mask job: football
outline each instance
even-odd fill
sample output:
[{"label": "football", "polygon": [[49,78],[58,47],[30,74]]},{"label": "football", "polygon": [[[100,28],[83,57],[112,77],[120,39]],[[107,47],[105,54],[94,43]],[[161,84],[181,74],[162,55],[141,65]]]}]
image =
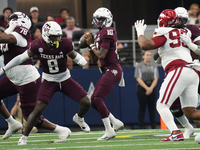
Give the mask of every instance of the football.
[{"label": "football", "polygon": [[[89,47],[89,46],[84,38],[83,38],[85,34],[83,35],[82,35],[79,41],[79,48],[85,48]],[[91,33],[89,33],[93,36],[91,37],[94,38],[93,34]],[[86,34],[88,34],[87,32]]]}]

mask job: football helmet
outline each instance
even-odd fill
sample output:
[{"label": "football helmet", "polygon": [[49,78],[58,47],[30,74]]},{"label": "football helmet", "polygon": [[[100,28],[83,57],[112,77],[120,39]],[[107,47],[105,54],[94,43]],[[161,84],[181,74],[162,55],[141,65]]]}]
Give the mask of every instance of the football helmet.
[{"label": "football helmet", "polygon": [[32,24],[30,18],[25,14],[21,12],[15,12],[9,16],[8,20],[11,21],[9,20],[15,19],[17,22],[17,26],[22,26],[28,29],[30,29],[30,28]]},{"label": "football helmet", "polygon": [[178,16],[179,18],[179,23],[182,24],[186,24],[189,19],[189,16],[187,10],[183,7],[178,7],[175,9],[174,10]]},{"label": "football helmet", "polygon": [[[62,30],[60,26],[57,22],[53,21],[49,21],[45,23],[42,28],[42,37],[46,43],[48,43],[52,45],[53,47],[53,44],[56,44],[57,49],[59,45],[58,45],[61,39],[62,35]],[[51,36],[53,36],[57,37],[56,40],[53,40]]]},{"label": "football helmet", "polygon": [[104,28],[105,27],[109,27],[111,26],[113,21],[113,17],[111,11],[108,9],[104,7],[100,7],[102,8],[98,8],[93,14],[93,19],[92,24],[94,24],[94,27],[100,29]]},{"label": "football helmet", "polygon": [[167,9],[161,12],[157,21],[158,23],[158,27],[173,27],[179,24],[179,20],[178,16],[175,11],[170,9]]}]

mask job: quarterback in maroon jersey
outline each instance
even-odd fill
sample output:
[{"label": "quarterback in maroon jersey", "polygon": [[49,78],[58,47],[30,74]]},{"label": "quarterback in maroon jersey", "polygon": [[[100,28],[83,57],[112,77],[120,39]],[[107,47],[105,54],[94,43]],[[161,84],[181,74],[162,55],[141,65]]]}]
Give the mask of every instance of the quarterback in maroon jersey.
[{"label": "quarterback in maroon jersey", "polygon": [[[84,120],[84,116],[89,110],[91,104],[86,92],[77,82],[72,79],[68,68],[67,67],[67,55],[71,58],[78,64],[82,66],[86,65],[87,61],[78,53],[73,50],[73,45],[72,41],[68,38],[62,38],[62,31],[61,27],[57,23],[53,21],[49,21],[44,24],[42,28],[42,38],[38,38],[32,42],[31,47],[26,51],[23,54],[19,55],[9,62],[4,68],[5,72],[6,71],[14,66],[23,62],[29,59],[36,54],[41,63],[43,71],[42,76],[42,82],[37,98],[37,102],[35,108],[28,118],[27,124],[24,132],[17,145],[22,145],[26,144],[30,131],[37,121],[37,119],[43,112],[46,108],[52,97],[55,92],[59,91],[63,93],[75,101],[79,103],[80,107],[79,108],[79,112],[74,115],[73,120],[75,122],[80,126],[83,131],[89,132],[90,128]],[[61,142],[66,141],[66,137],[61,137],[55,142]],[[69,136],[71,132],[69,129],[68,136]]]},{"label": "quarterback in maroon jersey", "polygon": [[[95,39],[92,38],[91,34],[85,34],[84,38],[91,49],[90,51],[91,59],[93,62],[97,62],[98,58],[100,60],[102,73],[103,72],[104,73],[95,86],[95,89],[91,97],[92,107],[98,111],[99,112],[105,127],[105,134],[101,137],[97,139],[99,140],[107,140],[116,136],[116,134],[114,130],[118,130],[125,125],[119,120],[114,117],[109,111],[104,102],[105,97],[111,92],[116,83],[120,82],[120,80],[123,81],[123,71],[119,63],[119,57],[117,53],[117,47],[116,49],[117,41],[117,37],[115,29],[111,27],[113,19],[113,17],[111,13],[107,8],[101,7],[94,12],[93,17],[93,23],[95,27],[99,29],[99,31],[96,35]],[[110,127],[112,123],[113,127]]]},{"label": "quarterback in maroon jersey", "polygon": [[[20,97],[21,106],[23,115],[26,120],[31,112],[32,112],[36,104],[36,100],[41,80],[40,75],[37,70],[32,64],[32,59],[29,58],[21,64],[14,67],[5,71],[7,76],[3,77],[0,81],[0,98],[2,99],[9,96],[14,95],[19,93]],[[10,21],[9,23],[9,27],[4,33],[0,35],[0,43],[2,43],[0,46],[0,54],[4,56],[4,64],[6,65],[13,58],[18,55],[23,53],[29,48],[30,44],[30,38],[31,38],[30,34],[29,29],[31,25],[31,21],[27,15],[21,12],[15,12],[9,17]],[[59,133],[59,139],[55,142],[64,142],[69,135],[71,131],[66,127],[62,127],[54,124],[50,122],[43,117],[42,116],[38,116],[39,119],[36,120],[35,127],[42,127]],[[8,123],[9,127],[2,139],[7,139],[20,129],[21,129],[22,125],[18,122],[14,120],[7,110],[5,106],[1,100],[0,107],[0,111],[1,115],[5,118]]]}]

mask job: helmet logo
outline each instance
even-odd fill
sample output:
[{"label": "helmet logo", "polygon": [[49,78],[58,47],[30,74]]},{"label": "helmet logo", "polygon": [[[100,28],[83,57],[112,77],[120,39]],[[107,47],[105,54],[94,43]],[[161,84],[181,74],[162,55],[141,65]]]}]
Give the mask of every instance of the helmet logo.
[{"label": "helmet logo", "polygon": [[45,24],[45,26],[43,26],[43,31],[45,32],[49,32],[51,26],[49,24]]}]

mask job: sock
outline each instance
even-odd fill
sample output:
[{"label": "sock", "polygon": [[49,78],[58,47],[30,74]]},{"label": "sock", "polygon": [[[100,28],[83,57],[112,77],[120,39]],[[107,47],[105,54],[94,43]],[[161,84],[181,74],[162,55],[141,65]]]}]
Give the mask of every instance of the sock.
[{"label": "sock", "polygon": [[22,135],[22,139],[23,137],[26,141],[28,138],[28,136]]},{"label": "sock", "polygon": [[112,129],[109,118],[107,117],[105,118],[102,119],[102,120],[105,127],[105,130],[108,131]]},{"label": "sock", "polygon": [[5,120],[9,123],[7,124],[11,124],[15,122],[15,120],[12,116],[11,114],[10,117],[9,117],[6,119]]},{"label": "sock", "polygon": [[169,106],[158,102],[157,105],[157,110],[159,113],[164,122],[172,134],[172,131],[179,130],[174,121],[174,118],[169,108]]},{"label": "sock", "polygon": [[113,124],[114,123],[116,119],[112,114],[111,112],[108,117],[109,117],[111,123]]},{"label": "sock", "polygon": [[56,125],[56,128],[52,131],[58,133],[60,137],[61,136],[63,135],[64,137],[66,134],[66,128],[58,125]]},{"label": "sock", "polygon": [[182,117],[176,117],[176,118],[179,122],[184,128],[191,128],[191,125],[185,115],[180,116]]}]

